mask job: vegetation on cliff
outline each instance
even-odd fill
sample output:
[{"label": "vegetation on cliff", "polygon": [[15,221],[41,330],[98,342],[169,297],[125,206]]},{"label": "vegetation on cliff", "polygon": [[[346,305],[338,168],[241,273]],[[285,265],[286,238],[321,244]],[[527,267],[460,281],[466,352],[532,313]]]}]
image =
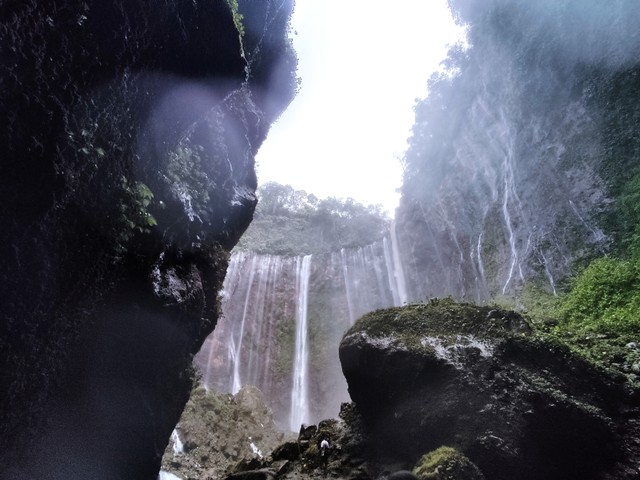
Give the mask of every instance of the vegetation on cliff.
[{"label": "vegetation on cliff", "polygon": [[636,133],[640,125],[640,56],[631,18],[640,12],[636,3],[623,0],[616,9],[605,10],[573,0],[535,2],[501,1],[474,2],[455,0],[448,2],[459,21],[467,26],[467,43],[451,49],[442,69],[429,80],[429,95],[416,102],[414,126],[403,161],[405,166],[401,205],[397,217],[405,248],[411,251],[409,272],[415,300],[448,295],[480,302],[503,295],[520,296],[530,282],[556,295],[568,290],[567,280],[597,258],[607,256],[627,260],[638,244],[640,139]]},{"label": "vegetation on cliff", "polygon": [[206,390],[199,384],[192,392],[163,457],[163,470],[171,472],[182,478],[219,478],[237,462],[263,458],[285,440],[285,435],[277,429],[273,421],[271,411],[265,403],[261,392],[255,387],[245,386],[235,396]]},{"label": "vegetation on cliff", "polygon": [[381,238],[388,232],[390,220],[383,212],[381,206],[364,206],[349,198],[345,200],[334,198],[318,199],[315,195],[273,182],[259,186],[257,193],[259,201],[255,213],[253,221],[238,244],[237,248],[256,252],[291,256],[334,252],[344,248],[368,245]]}]

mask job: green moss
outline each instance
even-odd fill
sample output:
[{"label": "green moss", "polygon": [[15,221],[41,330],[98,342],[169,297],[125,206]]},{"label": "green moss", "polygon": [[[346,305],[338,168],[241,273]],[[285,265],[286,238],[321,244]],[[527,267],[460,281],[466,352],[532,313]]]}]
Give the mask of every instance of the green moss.
[{"label": "green moss", "polygon": [[446,446],[442,446],[435,450],[426,454],[419,460],[414,468],[413,472],[420,480],[480,480],[485,478],[477,467],[466,456],[456,449]]},{"label": "green moss", "polygon": [[119,201],[118,208],[120,213],[117,238],[118,242],[118,249],[125,250],[125,244],[137,233],[149,233],[152,227],[157,225],[156,219],[149,213],[148,208],[153,203],[154,194],[146,184],[138,181],[130,181],[125,176],[121,176],[121,185],[122,193]]},{"label": "green moss", "polygon": [[412,337],[418,338],[424,336],[426,331],[433,335],[450,335],[467,334],[482,337],[509,334],[513,331],[506,322],[504,318],[515,314],[504,311],[496,306],[478,305],[456,301],[451,298],[433,299],[426,303],[377,310],[361,317],[347,333],[363,332],[374,338],[382,338],[401,335],[411,342]]},{"label": "green moss", "polygon": [[555,338],[567,346],[582,358],[616,376],[624,381],[630,390],[640,392],[640,339],[637,334],[632,334],[611,330],[607,331],[600,328],[588,328],[572,329],[561,324],[546,336]]}]

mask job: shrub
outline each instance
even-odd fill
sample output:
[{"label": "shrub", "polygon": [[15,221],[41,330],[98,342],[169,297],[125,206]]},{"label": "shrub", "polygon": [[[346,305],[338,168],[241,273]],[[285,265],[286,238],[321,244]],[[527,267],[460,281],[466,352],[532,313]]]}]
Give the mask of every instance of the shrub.
[{"label": "shrub", "polygon": [[476,465],[469,460],[466,456],[454,448],[443,446],[423,456],[416,465],[413,472],[420,480],[484,480],[484,477]]},{"label": "shrub", "polygon": [[574,328],[593,328],[623,332],[640,331],[640,258],[625,260],[604,257],[592,261],[576,278],[569,293],[563,298],[558,309],[559,317],[564,321],[565,325]]}]

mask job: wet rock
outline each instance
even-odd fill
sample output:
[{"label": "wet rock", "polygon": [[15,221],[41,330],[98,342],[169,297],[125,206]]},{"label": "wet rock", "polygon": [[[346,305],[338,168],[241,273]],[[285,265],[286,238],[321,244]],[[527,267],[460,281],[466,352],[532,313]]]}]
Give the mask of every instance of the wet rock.
[{"label": "wet rock", "polygon": [[364,316],[346,334],[340,347],[340,358],[351,396],[362,415],[367,445],[372,451],[413,462],[426,451],[434,450],[441,445],[456,445],[490,479],[541,479],[596,478],[616,461],[617,426],[620,405],[628,401],[617,381],[576,355],[564,344],[532,334],[524,319],[517,314],[449,300],[437,300],[426,304],[377,311]]},{"label": "wet rock", "polygon": [[418,480],[418,477],[410,471],[406,470],[401,470],[394,472],[389,475],[387,477],[383,477],[381,478],[385,478],[389,480]]},{"label": "wet rock", "polygon": [[297,459],[300,455],[300,447],[297,442],[287,442],[280,445],[274,449],[271,455],[274,460],[293,460]]},{"label": "wet rock", "polygon": [[[286,29],[293,2],[194,2],[190,0],[104,2],[96,0],[30,0],[5,2],[0,7],[0,85],[0,106],[5,122],[0,134],[0,242],[4,247],[0,253],[0,345],[3,379],[0,401],[0,461],[7,478],[92,478],[100,480],[155,478],[160,466],[160,454],[189,397],[193,381],[191,360],[218,320],[218,295],[227,266],[229,252],[251,220],[256,202],[254,157],[273,120],[280,114],[295,93],[295,59]],[[237,21],[242,15],[246,23],[242,36]]]},{"label": "wet rock", "polygon": [[270,469],[260,469],[258,470],[249,470],[231,474],[225,477],[228,480],[271,480],[276,478],[276,472]]}]

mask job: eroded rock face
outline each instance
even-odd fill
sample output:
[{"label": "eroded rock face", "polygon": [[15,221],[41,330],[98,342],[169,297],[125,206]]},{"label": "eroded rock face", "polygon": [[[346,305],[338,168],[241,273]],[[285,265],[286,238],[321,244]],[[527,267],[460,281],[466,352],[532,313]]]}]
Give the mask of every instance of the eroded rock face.
[{"label": "eroded rock face", "polygon": [[254,156],[271,124],[295,94],[295,58],[286,35],[293,2],[239,2],[239,12],[224,2],[130,0],[126,1],[5,1],[0,8],[0,108],[5,122],[0,134],[0,239],[4,247],[0,253],[0,354],[3,376],[0,403],[0,462],[11,478],[60,478],[131,479],[156,477],[165,445],[191,390],[191,359],[218,319],[217,295],[227,266],[227,253],[250,222],[255,204]]},{"label": "eroded rock face", "polygon": [[516,313],[441,299],[427,304],[378,311],[364,316],[345,336],[340,347],[340,357],[351,396],[364,419],[371,448],[414,462],[424,453],[445,445],[459,447],[489,479],[575,479],[598,478],[615,462],[620,439],[617,435],[621,409],[629,399],[615,380],[579,358],[564,345],[532,334],[526,322]]}]

